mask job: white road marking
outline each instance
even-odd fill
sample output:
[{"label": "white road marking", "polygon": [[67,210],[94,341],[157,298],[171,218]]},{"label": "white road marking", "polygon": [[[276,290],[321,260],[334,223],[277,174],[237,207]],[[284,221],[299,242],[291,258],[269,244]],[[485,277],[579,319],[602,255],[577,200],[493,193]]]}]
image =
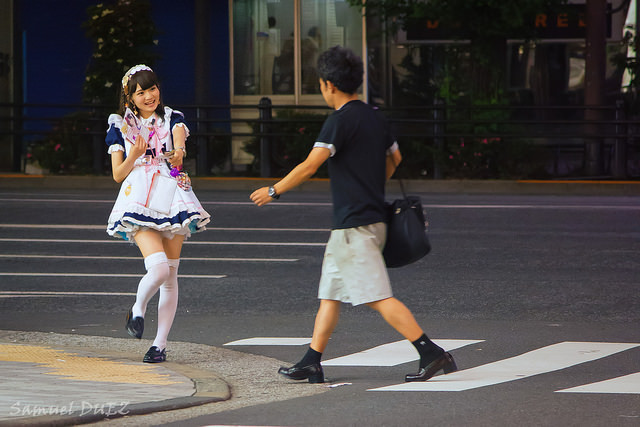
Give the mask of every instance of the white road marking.
[{"label": "white road marking", "polygon": [[620,377],[584,385],[555,391],[561,393],[597,393],[640,394],[640,372]]},{"label": "white road marking", "polygon": [[595,360],[640,346],[638,343],[569,342],[563,342],[525,353],[521,355],[480,366],[444,375],[437,376],[425,382],[413,382],[371,389],[367,391],[461,391],[488,386],[521,379],[562,369]]},{"label": "white road marking", "polygon": [[[547,209],[608,210],[640,210],[640,206],[628,205],[569,205],[551,204],[547,205],[529,204],[427,204],[423,204],[423,208],[450,209]],[[115,199],[111,200],[91,199],[65,199],[43,198],[0,198],[0,202],[30,202],[41,203],[45,202],[54,203],[104,203],[113,204]],[[319,206],[328,207],[332,206],[332,202],[279,202],[270,204],[269,207],[312,206]],[[254,202],[220,201],[201,201],[202,205],[220,205],[243,206],[254,206]]]},{"label": "white road marking", "polygon": [[[115,198],[111,200],[97,199],[70,199],[40,198],[0,198],[0,201],[5,202],[25,202],[48,203],[85,203],[90,204],[101,203],[112,204],[115,202]],[[269,205],[273,207],[276,206],[326,206],[328,207],[332,206],[332,202],[279,202]],[[255,206],[254,202],[218,201],[201,201],[201,205],[210,205]]]},{"label": "white road marking", "polygon": [[[0,258],[23,258],[30,259],[34,258],[51,259],[79,259],[102,260],[134,260],[138,261],[142,259],[140,256],[136,257],[118,256],[105,256],[101,255],[97,256],[83,256],[61,255],[13,254],[0,254]],[[289,258],[221,258],[199,257],[181,257],[180,261],[222,261],[245,262],[292,262],[299,261],[299,259]]]},{"label": "white road marking", "polygon": [[[0,276],[18,276],[37,277],[41,276],[50,277],[98,277],[121,278],[141,278],[144,274],[117,274],[95,273],[48,273],[44,272],[40,273],[34,272],[17,272],[13,273],[9,272],[0,272]],[[209,279],[218,279],[228,277],[225,275],[178,275],[179,278]]]},{"label": "white road marking", "polygon": [[[0,224],[0,228],[31,229],[62,229],[85,230],[106,230],[106,224],[102,225],[89,225],[67,224],[8,224]],[[330,232],[330,229],[316,228],[272,228],[260,227],[256,228],[244,227],[212,227],[206,226],[207,230],[220,231],[244,231],[287,232]]]},{"label": "white road marking", "polygon": [[[412,343],[406,340],[394,342],[382,345],[360,352],[328,360],[322,362],[323,366],[394,366],[413,361],[418,360],[419,356],[415,348]],[[484,341],[482,340],[434,339],[433,341],[438,345],[448,351]]]},{"label": "white road marking", "polygon": [[311,343],[311,338],[276,337],[253,337],[255,338],[250,338],[238,340],[223,344],[225,346],[294,346],[305,345]]},{"label": "white road marking", "polygon": [[0,291],[0,298],[18,298],[49,297],[72,296],[135,296],[137,293],[113,292],[75,292],[53,291]]},{"label": "white road marking", "polygon": [[[291,242],[249,242],[203,241],[192,241],[190,240],[185,242],[185,245],[228,245],[251,246],[301,246],[318,247],[325,246],[326,243]],[[0,238],[0,242],[42,243],[90,243],[103,244],[107,243],[130,244],[129,242],[120,239],[106,240],[76,239],[36,239]]]}]

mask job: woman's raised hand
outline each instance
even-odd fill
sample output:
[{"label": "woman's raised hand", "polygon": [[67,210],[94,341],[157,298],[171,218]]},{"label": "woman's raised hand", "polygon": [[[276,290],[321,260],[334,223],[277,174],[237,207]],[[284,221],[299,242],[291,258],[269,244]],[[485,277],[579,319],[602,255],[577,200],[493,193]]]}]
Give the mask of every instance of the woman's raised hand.
[{"label": "woman's raised hand", "polygon": [[133,158],[137,158],[141,156],[146,152],[147,148],[147,143],[141,135],[139,134],[136,138],[134,144],[132,144],[129,155]]}]

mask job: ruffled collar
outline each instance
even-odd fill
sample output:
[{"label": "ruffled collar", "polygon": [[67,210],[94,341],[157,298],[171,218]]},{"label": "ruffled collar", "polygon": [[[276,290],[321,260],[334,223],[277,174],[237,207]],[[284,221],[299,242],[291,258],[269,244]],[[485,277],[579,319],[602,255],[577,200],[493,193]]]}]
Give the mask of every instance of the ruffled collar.
[{"label": "ruffled collar", "polygon": [[[156,119],[155,125],[157,126],[161,124],[168,126],[170,122],[172,114],[177,114],[184,117],[183,113],[177,110],[174,110],[169,107],[165,106],[164,109],[164,118],[161,118],[155,113],[147,119],[141,119],[143,124],[146,126],[150,126],[151,119],[155,117]],[[119,114],[111,114],[108,118],[108,123],[110,126],[113,125],[119,129],[122,127],[123,119]]]},{"label": "ruffled collar", "polygon": [[158,115],[154,112],[152,115],[145,119],[146,118],[139,118],[143,126],[149,127],[153,126],[153,125],[158,123],[159,119]]}]

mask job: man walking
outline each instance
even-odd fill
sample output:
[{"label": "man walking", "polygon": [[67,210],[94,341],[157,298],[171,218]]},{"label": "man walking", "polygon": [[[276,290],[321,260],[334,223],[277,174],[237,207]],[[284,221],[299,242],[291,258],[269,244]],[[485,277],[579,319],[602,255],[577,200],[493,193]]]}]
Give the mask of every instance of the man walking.
[{"label": "man walking", "polygon": [[363,64],[360,58],[347,48],[336,46],[319,55],[317,68],[321,93],[328,106],[335,110],[326,120],[308,157],[281,180],[272,186],[260,188],[251,194],[251,200],[259,206],[269,203],[310,178],[324,162],[328,160],[333,202],[333,222],[332,231],[325,251],[318,293],[320,304],[316,317],[311,344],[307,352],[299,362],[289,368],[281,367],[278,372],[289,379],[300,380],[308,379],[312,384],[325,382],[320,358],[338,322],[342,302],[354,305],[365,304],[380,313],[386,321],[415,346],[420,356],[418,373],[406,374],[405,381],[425,381],[441,370],[447,373],[457,370],[453,357],[429,339],[417,323],[409,309],[393,296],[382,253],[386,238],[386,218],[384,197],[385,183],[393,174],[401,159],[401,154],[383,116],[370,106],[358,100],[357,90],[363,79]]}]

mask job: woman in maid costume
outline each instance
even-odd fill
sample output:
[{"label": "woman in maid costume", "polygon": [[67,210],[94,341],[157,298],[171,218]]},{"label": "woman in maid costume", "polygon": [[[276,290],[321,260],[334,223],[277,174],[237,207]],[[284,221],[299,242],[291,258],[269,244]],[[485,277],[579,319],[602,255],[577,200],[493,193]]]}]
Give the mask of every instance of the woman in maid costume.
[{"label": "woman in maid costume", "polygon": [[126,319],[126,330],[132,336],[140,339],[143,334],[145,313],[149,301],[160,289],[157,334],[151,347],[145,355],[143,361],[153,363],[166,361],[167,338],[177,309],[178,297],[177,271],[183,242],[192,233],[203,231],[210,218],[191,189],[189,176],[181,171],[186,152],[185,144],[189,133],[183,114],[163,105],[157,75],[146,65],[136,65],[126,72],[122,80],[122,89],[119,114],[111,114],[108,119],[109,127],[106,138],[108,152],[111,156],[113,179],[122,185],[108,221],[107,231],[109,235],[133,241],[141,251],[147,272],[139,283],[135,303],[128,313]]}]

